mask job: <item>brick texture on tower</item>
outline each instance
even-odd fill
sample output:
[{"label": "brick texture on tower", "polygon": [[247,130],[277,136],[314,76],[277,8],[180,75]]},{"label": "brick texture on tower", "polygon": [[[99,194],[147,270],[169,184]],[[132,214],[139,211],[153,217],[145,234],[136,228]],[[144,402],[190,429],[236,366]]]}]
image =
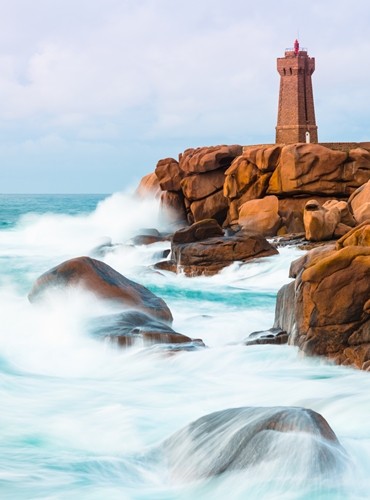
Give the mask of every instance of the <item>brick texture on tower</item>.
[{"label": "brick texture on tower", "polygon": [[293,48],[285,50],[285,57],[277,59],[277,69],[280,75],[280,87],[279,96],[278,117],[276,129],[276,143],[290,144],[289,143],[309,142],[318,143],[318,136],[315,115],[312,82],[311,77],[315,69],[315,59],[309,56],[305,49],[300,50],[298,41],[296,40]]}]

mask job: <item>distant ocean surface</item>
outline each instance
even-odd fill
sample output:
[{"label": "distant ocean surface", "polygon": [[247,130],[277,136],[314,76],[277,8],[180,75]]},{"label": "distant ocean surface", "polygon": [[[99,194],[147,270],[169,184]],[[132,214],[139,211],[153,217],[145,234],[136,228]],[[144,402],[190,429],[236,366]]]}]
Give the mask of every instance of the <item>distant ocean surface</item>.
[{"label": "distant ocean surface", "polygon": [[[144,228],[166,229],[169,223],[161,217],[157,200],[138,201],[125,192],[109,195],[0,195],[0,293],[1,315],[0,342],[0,498],[5,500],[158,499],[259,499],[368,499],[370,487],[370,375],[354,369],[336,366],[322,359],[303,358],[294,346],[245,346],[241,343],[251,332],[270,328],[273,323],[276,292],[287,281],[290,262],[303,253],[294,247],[281,248],[278,255],[240,265],[235,263],[214,277],[188,278],[166,272],[158,273],[152,266],[170,246],[168,241],[146,246],[134,246],[129,240]],[[167,438],[196,419],[213,411],[243,406],[302,406],[319,412],[327,419],[347,453],[346,468],[337,476],[324,478],[298,467],[308,450],[288,448],[283,464],[268,459],[256,468],[198,480],[171,474],[171,465],[158,458],[156,451]],[[168,354],[159,346],[137,346],[124,350],[95,338],[91,333],[91,322],[111,310],[91,294],[79,288],[52,293],[40,304],[30,304],[27,295],[35,279],[42,273],[67,259],[83,255],[99,258],[127,277],[147,287],[166,301],[173,313],[175,330],[191,337],[203,339],[208,349]],[[99,246],[110,244],[106,255],[97,257]]]},{"label": "distant ocean surface", "polygon": [[96,207],[97,203],[108,195],[98,194],[53,194],[49,195],[45,194],[0,194],[0,228],[8,228],[14,226],[22,215],[28,213],[43,214],[48,212],[57,214],[59,213],[71,215],[87,213],[93,211]]}]

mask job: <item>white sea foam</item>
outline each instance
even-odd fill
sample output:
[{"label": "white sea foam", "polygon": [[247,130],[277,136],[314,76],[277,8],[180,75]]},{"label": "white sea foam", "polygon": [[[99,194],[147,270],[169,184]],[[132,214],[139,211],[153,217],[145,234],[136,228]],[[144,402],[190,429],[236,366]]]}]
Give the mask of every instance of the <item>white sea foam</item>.
[{"label": "white sea foam", "polygon": [[159,205],[158,200],[149,198],[144,200],[140,200],[128,194],[122,193],[116,193],[100,202],[92,213],[85,215],[66,215],[51,213],[41,215],[35,214],[28,214],[23,216],[14,230],[0,231],[0,246],[2,255],[7,254],[10,250],[20,255],[26,255],[38,253],[44,255],[50,253],[59,255],[72,254],[83,254],[87,253],[97,246],[108,241],[112,243],[124,243],[141,228],[152,227],[163,229],[168,223],[163,213],[159,211]]},{"label": "white sea foam", "polygon": [[[102,237],[110,237],[114,243],[124,242],[140,227],[156,226],[158,202],[141,205],[120,193],[101,203],[91,215],[77,216],[44,215],[24,218],[13,231],[0,231],[0,255],[6,264],[1,269],[0,390],[2,405],[0,432],[2,447],[0,462],[1,498],[97,498],[187,499],[250,498],[367,498],[369,489],[370,447],[370,378],[367,373],[332,365],[324,360],[303,358],[293,346],[244,346],[238,343],[252,331],[272,327],[275,294],[282,284],[288,282],[289,262],[303,253],[293,248],[282,248],[279,255],[241,265],[235,264],[213,277],[188,278],[147,268],[169,243],[134,248],[118,247],[102,258],[109,264],[164,297],[174,314],[174,329],[191,336],[203,338],[209,348],[195,352],[186,352],[169,355],[157,347],[135,347],[125,351],[92,337],[88,325],[95,317],[112,312],[111,308],[84,290],[78,288],[52,293],[38,305],[29,305],[26,293],[36,275],[63,259],[89,252]],[[150,451],[177,430],[205,414],[227,408],[246,406],[282,406],[306,406],[321,413],[329,422],[348,454],[348,466],[335,485],[319,483],[315,476],[308,485],[299,473],[284,469],[285,465],[266,462],[254,470],[188,483],[170,477],[164,464],[153,460]]]}]

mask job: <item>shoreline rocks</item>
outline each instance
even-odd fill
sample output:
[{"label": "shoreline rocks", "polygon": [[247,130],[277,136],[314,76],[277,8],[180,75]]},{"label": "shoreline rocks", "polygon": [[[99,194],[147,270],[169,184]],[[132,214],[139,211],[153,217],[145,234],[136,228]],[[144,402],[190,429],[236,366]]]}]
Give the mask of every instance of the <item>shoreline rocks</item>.
[{"label": "shoreline rocks", "polygon": [[[277,222],[272,235],[303,231],[303,207],[306,202],[313,199],[321,205],[328,200],[345,201],[350,197],[352,209],[357,212],[356,223],[364,221],[370,213],[369,207],[363,207],[361,214],[357,206],[365,196],[360,194],[361,186],[370,180],[370,150],[365,143],[344,151],[330,148],[326,145],[298,143],[289,145],[241,146],[237,145],[204,147],[192,149],[188,149],[179,155],[179,159],[167,158],[159,161],[153,175],[157,177],[157,184],[162,190],[162,206],[171,208],[178,212],[178,220],[186,219],[189,224],[208,218],[215,218],[224,228],[240,223],[239,212],[242,206],[251,201],[277,196],[279,204],[278,215],[280,219],[280,226]],[[336,237],[345,231],[342,227]],[[245,218],[242,210],[241,219]]]},{"label": "shoreline rocks", "polygon": [[39,277],[34,284],[28,296],[30,302],[34,302],[40,299],[49,290],[53,288],[63,288],[72,285],[81,285],[96,295],[100,298],[114,302],[123,306],[137,309],[150,315],[166,323],[171,324],[173,319],[171,312],[164,300],[160,298],[143,286],[128,279],[106,264],[98,260],[87,257],[79,257],[64,262],[46,272]]},{"label": "shoreline rocks", "polygon": [[183,272],[188,276],[196,276],[203,275],[210,276],[215,274],[223,268],[237,261],[245,262],[254,258],[273,255],[279,253],[262,235],[242,230],[230,235],[224,235],[222,229],[215,220],[205,220],[173,234],[171,245],[171,256],[169,261],[165,261],[155,264],[155,268],[175,272]]},{"label": "shoreline rocks", "polygon": [[280,328],[270,328],[269,330],[252,332],[244,341],[244,345],[248,346],[255,345],[267,345],[265,344],[274,345],[280,345],[288,343],[288,333]]},{"label": "shoreline rocks", "polygon": [[[287,285],[279,292],[274,326],[287,332],[290,344],[296,344],[304,353],[325,356],[342,364],[350,364],[365,369],[370,369],[370,308],[367,304],[370,288],[367,284],[370,265],[370,235],[366,222],[370,217],[370,143],[348,144],[348,148],[317,144],[296,143],[254,146],[221,146],[186,150],[179,158],[168,163],[168,170],[176,169],[176,188],[183,198],[183,209],[190,224],[208,218],[216,219],[219,225],[226,229],[225,234],[207,235],[206,230],[202,237],[180,241],[174,237],[171,244],[171,260],[157,263],[155,268],[185,273],[189,276],[211,275],[234,262],[272,254],[265,236],[288,241],[304,232],[305,238],[301,245],[306,249],[313,247],[304,258],[292,263],[291,275],[296,281]],[[337,239],[337,246],[321,244]],[[261,342],[269,341],[267,333]]]},{"label": "shoreline rocks", "polygon": [[[259,464],[269,462],[271,475],[279,474],[279,470],[291,471],[292,477],[300,477],[306,481],[321,474],[328,480],[328,474],[341,472],[348,460],[347,455],[327,421],[318,413],[312,410],[298,407],[242,407],[223,410],[208,414],[191,423],[168,438],[160,447],[171,472],[176,478],[186,481],[215,476],[232,471],[245,470],[255,467]],[[302,453],[302,449],[308,449],[310,453]],[[272,467],[275,462],[279,469]]]},{"label": "shoreline rocks", "polygon": [[183,346],[185,349],[205,347],[204,343],[199,339],[193,339],[175,331],[167,324],[139,311],[131,310],[115,314],[109,315],[94,319],[92,323],[92,335],[105,339],[121,347],[128,347],[138,345],[173,344]]},{"label": "shoreline rocks", "polygon": [[281,289],[278,293],[274,326],[287,331],[289,335],[289,344],[297,345],[301,351],[309,355],[325,356],[339,364],[350,365],[366,370],[370,369],[370,248],[370,224],[365,223],[360,227],[354,228],[337,242],[336,246],[329,245],[312,250],[302,257],[292,263],[290,274],[295,280]]}]

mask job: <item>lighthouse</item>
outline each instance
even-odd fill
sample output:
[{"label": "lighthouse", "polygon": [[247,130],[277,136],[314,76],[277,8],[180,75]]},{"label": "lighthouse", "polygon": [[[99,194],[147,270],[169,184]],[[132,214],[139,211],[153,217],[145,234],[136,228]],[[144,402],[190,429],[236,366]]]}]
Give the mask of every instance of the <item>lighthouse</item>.
[{"label": "lighthouse", "polygon": [[312,75],[315,69],[315,58],[309,57],[306,49],[301,49],[298,40],[295,40],[293,48],[287,49],[284,57],[277,59],[277,69],[280,75],[280,85],[278,111],[278,116],[276,130],[276,143],[288,144],[302,142],[318,143],[318,135],[315,116],[312,81]]}]

